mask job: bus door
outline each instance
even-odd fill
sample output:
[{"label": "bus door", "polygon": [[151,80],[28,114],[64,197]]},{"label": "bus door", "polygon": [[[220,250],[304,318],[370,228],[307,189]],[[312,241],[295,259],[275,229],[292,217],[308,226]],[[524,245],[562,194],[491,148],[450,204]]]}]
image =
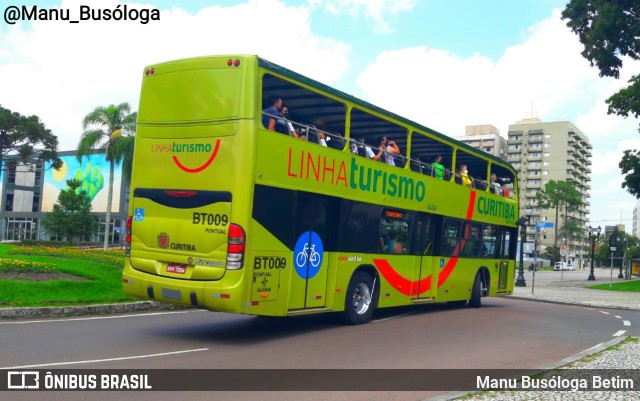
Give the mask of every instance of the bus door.
[{"label": "bus door", "polygon": [[311,308],[317,308],[325,306],[326,298],[327,282],[330,253],[326,250],[330,247],[333,228],[338,224],[337,217],[331,207],[332,203],[327,197],[298,191],[295,206],[296,211],[295,216],[296,221],[291,223],[295,225],[294,234],[294,243],[289,302],[288,310]]},{"label": "bus door", "polygon": [[[506,229],[497,230],[497,235],[499,236],[500,244],[499,250],[500,264],[498,274],[498,279],[497,292],[505,292],[509,291],[509,261],[514,259],[510,254],[510,249],[512,248],[511,239],[511,232]],[[511,277],[512,282],[516,277]]]},{"label": "bus door", "polygon": [[432,256],[434,251],[434,231],[433,226],[434,222],[431,215],[423,214],[417,214],[415,220],[415,233],[412,253],[420,255],[417,280],[414,280],[415,286],[413,293],[413,298],[429,298],[433,297],[434,275],[434,264],[437,260]]}]

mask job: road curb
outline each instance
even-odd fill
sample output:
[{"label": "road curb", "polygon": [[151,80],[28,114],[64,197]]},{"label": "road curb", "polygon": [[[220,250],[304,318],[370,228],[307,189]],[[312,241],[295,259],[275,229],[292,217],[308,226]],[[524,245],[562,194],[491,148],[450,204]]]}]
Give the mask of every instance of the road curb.
[{"label": "road curb", "polygon": [[40,307],[6,308],[0,309],[0,320],[5,319],[53,318],[74,316],[95,315],[116,314],[143,311],[181,309],[185,307],[148,301],[141,301],[139,302],[89,305],[85,306]]},{"label": "road curb", "polygon": [[615,306],[589,303],[571,302],[555,300],[543,299],[539,299],[528,297],[510,295],[504,299],[514,299],[546,303],[566,305],[580,306],[587,307],[608,309],[621,310],[640,311],[640,307]]}]

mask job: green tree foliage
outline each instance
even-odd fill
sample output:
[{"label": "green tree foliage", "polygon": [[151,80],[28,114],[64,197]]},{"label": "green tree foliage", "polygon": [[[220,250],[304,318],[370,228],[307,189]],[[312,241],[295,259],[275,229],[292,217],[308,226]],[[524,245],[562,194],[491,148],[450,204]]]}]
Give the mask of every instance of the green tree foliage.
[{"label": "green tree foliage", "polygon": [[38,149],[37,159],[42,162],[50,162],[55,169],[59,169],[63,164],[57,153],[58,141],[57,137],[50,132],[44,125],[37,116],[33,115],[28,117],[4,108],[0,105],[0,167],[4,159],[9,159],[13,162],[20,162],[27,163],[34,153],[34,148]]},{"label": "green tree foliage", "polygon": [[122,162],[123,176],[128,180],[131,174],[134,144],[134,138],[137,113],[131,113],[129,103],[123,103],[117,106],[97,107],[83,119],[83,132],[76,151],[77,160],[81,161],[83,157],[92,154],[96,149],[106,150],[106,158],[109,162],[110,169],[109,174],[106,220],[104,236],[104,249],[108,248],[109,231],[111,216],[111,207],[113,194],[114,164]]},{"label": "green tree foliage", "polygon": [[561,235],[565,237],[568,241],[575,241],[585,237],[585,230],[583,225],[580,220],[571,217],[567,217],[560,231]]},{"label": "green tree foliage", "polygon": [[[536,196],[538,206],[543,209],[555,209],[554,240],[554,247],[557,246],[558,238],[558,231],[559,213],[561,209],[565,211],[565,214],[577,211],[583,203],[582,198],[580,194],[571,181],[562,181],[550,180],[543,189],[537,192]],[[565,216],[565,221],[568,220]]]},{"label": "green tree foliage", "polygon": [[624,154],[619,164],[622,173],[625,177],[621,187],[626,189],[626,190],[637,198],[640,198],[640,150],[625,150]]},{"label": "green tree foliage", "polygon": [[82,240],[90,240],[92,236],[96,233],[99,227],[99,222],[96,216],[91,216],[91,201],[84,189],[78,192],[75,191],[83,184],[78,180],[66,180],[68,188],[60,192],[57,202],[53,207],[52,212],[46,214],[42,221],[42,225],[47,233],[53,238],[60,240],[66,239],[70,245],[77,239]]},{"label": "green tree foliage", "polygon": [[[562,14],[563,19],[568,20],[567,24],[573,32],[577,34],[584,47],[582,54],[591,64],[599,69],[601,76],[613,77],[618,79],[623,65],[622,57],[627,57],[634,60],[640,60],[640,2],[636,0],[571,0]],[[606,102],[608,106],[608,114],[614,114],[625,117],[632,116],[636,118],[640,117],[640,75],[635,75],[629,81],[629,85],[611,96]],[[622,187],[636,197],[640,199],[640,169],[638,165],[640,150],[627,150],[619,165],[622,173],[626,175]]]},{"label": "green tree foliage", "polygon": [[552,266],[557,262],[562,260],[559,247],[554,245],[555,246],[550,246],[546,247],[545,251],[542,255],[543,258],[549,259]]}]

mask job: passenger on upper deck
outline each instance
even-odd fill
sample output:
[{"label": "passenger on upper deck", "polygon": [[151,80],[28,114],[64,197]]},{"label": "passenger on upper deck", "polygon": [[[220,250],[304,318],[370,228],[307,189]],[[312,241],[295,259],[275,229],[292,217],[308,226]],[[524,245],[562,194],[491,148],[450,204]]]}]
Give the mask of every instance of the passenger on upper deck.
[{"label": "passenger on upper deck", "polygon": [[263,110],[262,121],[263,125],[271,131],[275,131],[277,121],[280,116],[279,110],[282,106],[282,99],[278,96],[273,95],[269,97],[269,107]]},{"label": "passenger on upper deck", "polygon": [[277,119],[276,125],[283,126],[284,131],[294,138],[298,138],[298,134],[293,125],[289,119],[289,115],[288,106],[282,103],[281,109],[279,114],[283,118]]},{"label": "passenger on upper deck", "polygon": [[497,195],[501,195],[503,194],[502,185],[498,182],[497,175],[493,172],[490,177],[491,192],[492,192]]},{"label": "passenger on upper deck", "polygon": [[460,177],[460,181],[459,183],[463,185],[468,187],[472,187],[472,182],[468,175],[467,165],[462,163],[459,167],[457,176],[458,175]]},{"label": "passenger on upper deck", "polygon": [[400,149],[394,141],[390,141],[385,135],[380,138],[379,153],[372,158],[374,160],[380,160],[383,154],[386,157],[382,160],[388,164],[392,166],[396,166],[394,155],[400,154]]},{"label": "passenger on upper deck", "polygon": [[441,163],[442,159],[442,155],[438,154],[434,157],[434,161],[432,165],[432,176],[436,177],[438,179],[442,180],[443,178],[445,168],[444,167]]},{"label": "passenger on upper deck", "polygon": [[324,120],[320,118],[315,118],[317,119],[312,120],[312,125],[313,123],[316,129],[315,131],[317,135],[317,142],[323,146],[327,147],[328,146],[327,142],[330,142],[331,139],[329,135],[325,134],[325,132],[321,129],[325,129],[325,124]]},{"label": "passenger on upper deck", "polygon": [[361,136],[359,142],[355,143],[352,144],[351,150],[353,154],[369,158],[374,158],[375,155],[373,151],[370,146],[365,144],[365,138]]}]

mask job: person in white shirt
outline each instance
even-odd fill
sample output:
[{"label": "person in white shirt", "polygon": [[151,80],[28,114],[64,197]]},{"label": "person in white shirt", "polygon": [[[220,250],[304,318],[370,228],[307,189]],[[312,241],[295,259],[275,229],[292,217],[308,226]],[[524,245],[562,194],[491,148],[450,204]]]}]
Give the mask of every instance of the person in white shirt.
[{"label": "person in white shirt", "polygon": [[371,158],[374,160],[380,160],[384,153],[385,158],[383,160],[388,164],[392,166],[396,166],[394,158],[395,159],[394,155],[400,154],[400,149],[394,141],[390,141],[386,136],[380,138],[379,150],[378,154]]}]

